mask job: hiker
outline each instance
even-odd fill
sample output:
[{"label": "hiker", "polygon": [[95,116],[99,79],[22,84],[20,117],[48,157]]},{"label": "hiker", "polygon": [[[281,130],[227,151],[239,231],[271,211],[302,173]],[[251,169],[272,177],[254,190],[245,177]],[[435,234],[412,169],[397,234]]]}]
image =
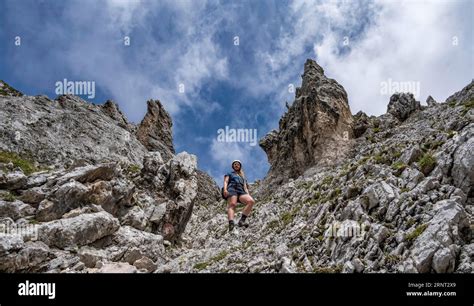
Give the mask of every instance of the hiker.
[{"label": "hiker", "polygon": [[242,169],[242,163],[238,160],[234,160],[231,165],[233,170],[234,171],[227,173],[224,177],[223,197],[227,199],[228,205],[227,211],[229,224],[229,231],[233,230],[235,225],[234,220],[235,208],[238,202],[239,202],[245,205],[242,215],[238,223],[238,227],[248,227],[248,221],[246,220],[250,213],[255,202],[253,198],[249,194],[247,181],[243,170]]}]

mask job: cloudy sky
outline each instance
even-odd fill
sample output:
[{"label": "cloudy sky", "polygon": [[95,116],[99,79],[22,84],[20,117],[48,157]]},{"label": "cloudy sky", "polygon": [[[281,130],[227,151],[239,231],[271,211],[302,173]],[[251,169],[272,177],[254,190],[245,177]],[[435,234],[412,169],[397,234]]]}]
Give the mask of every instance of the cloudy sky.
[{"label": "cloudy sky", "polygon": [[[291,104],[294,97],[293,86],[299,86],[305,60],[312,57],[324,68],[327,75],[342,84],[348,93],[352,114],[361,110],[371,115],[385,113],[390,94],[381,89],[389,84],[413,85],[418,98],[423,104],[429,94],[441,102],[473,80],[474,29],[474,0],[391,1],[287,1],[283,0],[233,1],[179,1],[70,0],[58,1],[0,0],[0,78],[28,95],[45,94],[55,99],[55,83],[65,78],[72,81],[95,81],[96,98],[82,97],[94,103],[102,103],[109,99],[116,101],[131,121],[137,123],[144,117],[147,98],[159,99],[172,116],[175,147],[178,152],[186,151],[197,155],[199,166],[221,182],[223,174],[229,170],[231,159],[242,159],[249,180],[264,178],[269,166],[264,151],[248,142],[219,142],[217,136],[220,128],[256,129],[259,139],[278,126],[278,121],[285,110],[285,101]],[[21,37],[21,45],[16,45],[17,37]]]}]

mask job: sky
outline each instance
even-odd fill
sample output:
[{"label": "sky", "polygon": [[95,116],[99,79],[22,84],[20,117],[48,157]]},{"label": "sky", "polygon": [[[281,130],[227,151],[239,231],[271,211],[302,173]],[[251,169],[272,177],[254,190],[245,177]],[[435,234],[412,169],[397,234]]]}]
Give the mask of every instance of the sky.
[{"label": "sky", "polygon": [[264,178],[269,168],[265,152],[250,139],[218,138],[220,129],[240,129],[252,135],[256,130],[257,142],[273,129],[277,129],[279,120],[286,110],[285,102],[292,103],[294,99],[294,88],[300,86],[304,63],[307,58],[315,59],[324,69],[327,76],[336,80],[346,89],[352,114],[363,111],[370,115],[385,114],[390,95],[398,88],[408,88],[423,104],[429,94],[440,102],[468,84],[474,76],[474,0],[351,1],[262,0],[254,1],[230,1],[204,0],[184,1],[66,0],[62,1],[0,0],[0,78],[27,95],[43,94],[56,98],[56,82],[65,80],[95,82],[95,97],[80,96],[87,101],[98,104],[112,98],[131,122],[139,123],[145,114],[147,99],[159,99],[172,117],[175,149],[197,155],[199,168],[209,173],[221,186],[224,173],[229,172],[232,159],[240,159],[249,181]]}]

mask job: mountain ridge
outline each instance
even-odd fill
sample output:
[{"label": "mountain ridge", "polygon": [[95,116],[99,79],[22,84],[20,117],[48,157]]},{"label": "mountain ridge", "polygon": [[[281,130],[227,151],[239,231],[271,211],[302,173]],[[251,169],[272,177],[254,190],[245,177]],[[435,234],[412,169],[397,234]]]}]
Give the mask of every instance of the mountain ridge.
[{"label": "mountain ridge", "polygon": [[8,92],[0,97],[0,221],[9,228],[29,228],[20,235],[0,235],[0,270],[8,272],[158,272],[305,272],[328,273],[336,272],[473,273],[474,244],[472,240],[473,192],[474,81],[442,103],[430,99],[424,107],[410,93],[396,93],[390,97],[386,114],[371,117],[362,112],[352,115],[344,88],[334,80],[327,78],[322,67],[312,60],[305,62],[302,85],[296,90],[295,101],[280,121],[279,129],[268,133],[259,143],[267,154],[271,166],[266,178],[251,185],[251,193],[257,199],[248,229],[228,233],[224,202],[213,179],[197,167],[197,157],[186,152],[175,154],[171,132],[171,118],[158,100],[148,100],[148,111],[140,125],[130,124],[113,100],[101,105],[92,105],[75,96],[60,96],[54,100],[41,96],[23,96],[8,85]]}]

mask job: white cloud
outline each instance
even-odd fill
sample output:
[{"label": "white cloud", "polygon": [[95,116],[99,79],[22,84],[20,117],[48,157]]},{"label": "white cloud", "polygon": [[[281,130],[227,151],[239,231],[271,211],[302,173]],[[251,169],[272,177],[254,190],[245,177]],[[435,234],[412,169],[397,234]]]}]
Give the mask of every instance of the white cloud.
[{"label": "white cloud", "polygon": [[[465,20],[459,19],[460,10],[464,9],[459,2],[415,1],[379,2],[382,8],[379,12],[375,24],[369,29],[364,37],[350,45],[352,51],[344,56],[339,56],[336,51],[341,43],[339,33],[329,32],[322,41],[314,44],[314,49],[319,62],[329,76],[335,79],[346,88],[353,113],[362,110],[370,114],[385,114],[389,96],[380,94],[381,82],[389,80],[403,82],[420,82],[421,92],[420,100],[424,102],[427,96],[431,94],[437,99],[442,101],[469,83],[472,76],[473,59],[466,47],[472,46],[472,37],[463,34]],[[461,35],[460,39],[465,46],[452,46],[453,35]]]},{"label": "white cloud", "polygon": [[[159,99],[172,115],[177,114],[183,105],[198,110],[203,114],[209,114],[220,108],[216,103],[203,100],[199,93],[206,81],[226,79],[228,73],[227,59],[211,39],[217,29],[215,22],[209,22],[204,18],[206,5],[205,1],[170,1],[160,2],[108,0],[105,7],[99,6],[85,6],[81,3],[71,3],[66,12],[66,18],[72,21],[81,32],[86,32],[88,18],[96,11],[106,10],[100,14],[104,19],[95,26],[95,30],[87,35],[88,39],[86,44],[81,40],[72,40],[66,51],[62,55],[71,71],[76,75],[95,81],[98,87],[118,103],[132,121],[137,122],[141,120],[146,110],[146,99]],[[154,18],[165,10],[174,16],[176,21],[173,25],[175,33],[170,33],[170,38],[163,42],[155,37],[157,24]],[[130,37],[131,45],[127,47],[123,45],[124,34]],[[184,92],[180,91],[179,85],[184,84]]]},{"label": "white cloud", "polygon": [[[419,82],[421,91],[420,99],[423,103],[429,94],[438,100],[443,100],[469,83],[473,75],[473,52],[474,47],[472,27],[473,3],[469,1],[425,1],[421,0],[409,1],[318,1],[297,0],[291,3],[288,13],[290,22],[286,26],[278,38],[277,48],[270,50],[266,49],[258,54],[262,64],[258,68],[258,73],[243,80],[248,88],[249,93],[256,96],[270,94],[275,101],[270,110],[276,113],[283,111],[283,100],[292,101],[295,95],[287,90],[288,84],[299,85],[306,47],[312,44],[314,48],[314,56],[330,78],[334,78],[346,88],[353,113],[362,110],[370,114],[384,114],[390,96],[380,94],[381,82],[389,80],[403,82]],[[348,36],[350,52],[341,52],[344,36]],[[453,35],[459,37],[459,46],[452,46]]]}]

